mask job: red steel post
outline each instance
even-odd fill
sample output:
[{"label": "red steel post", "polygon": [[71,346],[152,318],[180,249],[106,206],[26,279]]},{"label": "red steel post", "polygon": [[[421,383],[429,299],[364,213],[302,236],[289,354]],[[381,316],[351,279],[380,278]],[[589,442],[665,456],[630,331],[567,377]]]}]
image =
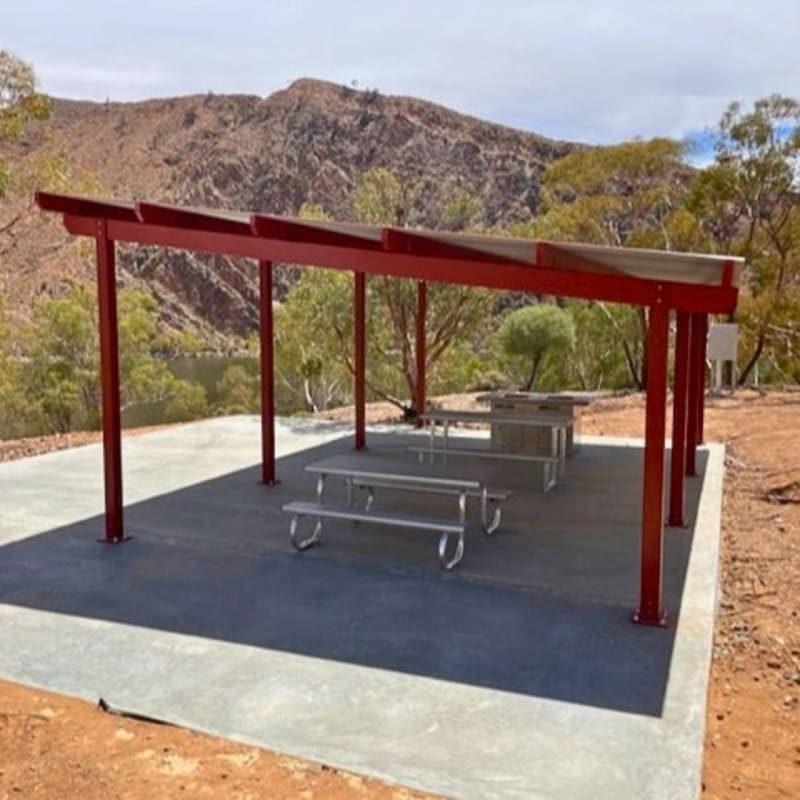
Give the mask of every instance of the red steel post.
[{"label": "red steel post", "polygon": [[109,238],[106,220],[98,220],[96,231],[96,255],[97,263],[102,409],[105,502],[105,542],[118,543],[124,541],[121,441],[120,385],[115,262],[115,242]]},{"label": "red steel post", "polygon": [[689,368],[690,342],[690,315],[686,312],[678,312],[675,348],[673,393],[673,416],[669,514],[669,526],[683,526],[685,522],[685,481]]},{"label": "red steel post", "polygon": [[642,624],[662,626],[667,622],[661,605],[664,515],[664,471],[669,311],[661,302],[650,307],[647,340],[648,368],[646,392],[646,407],[641,557],[640,604],[634,615],[634,621]]},{"label": "red steel post", "polygon": [[416,395],[415,402],[417,414],[416,426],[421,427],[423,423],[422,416],[425,412],[426,396],[426,325],[427,303],[427,284],[424,280],[417,283],[418,294],[416,326]]},{"label": "red steel post", "polygon": [[698,427],[699,423],[698,416],[699,407],[698,400],[699,382],[700,374],[698,368],[699,355],[698,350],[700,323],[699,314],[691,313],[690,318],[690,343],[687,412],[686,453],[685,464],[685,473],[689,476],[696,476],[696,453],[698,442]]},{"label": "red steel post", "polygon": [[366,356],[365,337],[366,320],[365,273],[357,271],[354,275],[354,384],[355,406],[355,450],[362,450],[366,448],[365,418],[365,404],[366,400],[365,383]]},{"label": "red steel post", "polygon": [[261,260],[259,264],[259,286],[260,290],[259,305],[260,356],[261,410],[262,455],[262,483],[273,486],[276,482],[275,459],[275,420],[274,397],[274,343],[272,299],[272,262]]},{"label": "red steel post", "polygon": [[708,331],[709,322],[707,314],[700,314],[701,326],[700,343],[698,346],[700,351],[699,362],[699,393],[698,400],[699,404],[698,415],[698,427],[697,438],[698,444],[703,444],[705,440],[704,431],[705,393],[706,371],[706,362]]}]

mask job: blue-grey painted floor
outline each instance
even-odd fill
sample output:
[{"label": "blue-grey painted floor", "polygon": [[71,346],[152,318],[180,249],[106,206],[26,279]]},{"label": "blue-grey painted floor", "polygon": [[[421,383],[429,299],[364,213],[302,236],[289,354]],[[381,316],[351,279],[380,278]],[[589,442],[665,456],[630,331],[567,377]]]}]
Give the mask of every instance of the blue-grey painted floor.
[{"label": "blue-grey painted floor", "polygon": [[[437,535],[334,523],[326,525],[324,546],[299,555],[289,547],[284,501],[313,496],[313,481],[302,467],[312,459],[352,447],[344,426],[284,421],[278,431],[280,486],[258,485],[258,424],[253,417],[215,419],[125,440],[126,530],[135,537],[121,546],[100,545],[102,484],[99,445],[0,465],[0,676],[96,700],[101,695],[111,702],[179,723],[455,797],[574,798],[692,798],[698,793],[706,692],[715,602],[723,448],[711,446],[702,452],[704,477],[689,481],[689,508],[695,527],[666,530],[665,597],[671,625],[663,631],[630,624],[637,589],[642,448],[621,440],[590,440],[569,463],[566,479],[547,495],[535,490],[536,476],[502,462],[482,462],[494,485],[512,490],[500,531],[490,540],[471,528],[463,562],[453,573],[440,573],[435,556]],[[370,450],[403,459],[409,434],[371,432]],[[447,512],[452,498],[424,496],[426,510]],[[386,494],[381,503],[399,506],[410,498]]]}]

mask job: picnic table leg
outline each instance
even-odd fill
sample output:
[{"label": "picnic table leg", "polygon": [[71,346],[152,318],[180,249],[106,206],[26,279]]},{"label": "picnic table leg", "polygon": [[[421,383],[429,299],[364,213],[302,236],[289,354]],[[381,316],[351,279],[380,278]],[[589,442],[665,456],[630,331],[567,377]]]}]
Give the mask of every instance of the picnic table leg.
[{"label": "picnic table leg", "polygon": [[289,531],[292,544],[296,549],[301,551],[305,550],[319,542],[322,531],[322,522],[320,518],[317,519],[314,530],[310,536],[304,539],[299,539],[297,535],[297,530],[299,523],[302,518],[301,514],[294,514],[290,522],[290,527]]},{"label": "picnic table leg", "polygon": [[[304,539],[298,538],[297,531],[300,521],[304,516],[300,514],[294,514],[291,519],[289,529],[290,539],[293,546],[298,550],[303,551],[316,544],[320,541],[322,533],[323,522],[321,517],[317,517],[315,526],[312,534]],[[317,502],[322,504],[324,496],[325,473],[318,476],[316,490]]]},{"label": "picnic table leg", "polygon": [[481,490],[480,500],[481,506],[481,523],[483,532],[490,537],[497,529],[501,522],[501,509],[498,501],[493,499],[494,509],[494,513],[491,522],[489,520],[489,511],[488,506],[489,502],[487,486],[483,486]]},{"label": "picnic table leg", "polygon": [[455,552],[452,558],[448,558],[447,553],[449,539],[452,534],[448,532],[443,532],[439,541],[439,559],[441,567],[445,570],[450,570],[459,563],[463,556],[464,546],[464,528],[466,517],[466,510],[467,494],[466,490],[462,490],[459,495],[458,503],[459,513],[459,521],[462,526],[461,531],[458,535],[458,538]]}]

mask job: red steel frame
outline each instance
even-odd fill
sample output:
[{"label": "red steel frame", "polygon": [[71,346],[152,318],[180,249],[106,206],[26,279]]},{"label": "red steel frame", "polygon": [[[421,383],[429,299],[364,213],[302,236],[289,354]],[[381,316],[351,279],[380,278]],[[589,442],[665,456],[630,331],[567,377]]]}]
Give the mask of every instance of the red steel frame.
[{"label": "red steel frame", "polygon": [[690,352],[690,315],[686,312],[677,312],[673,393],[673,417],[670,486],[669,526],[685,526],[685,482],[687,439],[687,422]]},{"label": "red steel frame", "polygon": [[366,379],[366,297],[365,274],[357,271],[354,275],[354,387],[355,409],[355,434],[354,449],[359,450],[366,449],[365,413],[366,393],[365,389]]},{"label": "red steel frame", "polygon": [[261,394],[262,467],[262,483],[273,486],[276,482],[275,455],[274,370],[274,342],[272,296],[272,263],[268,261],[259,261],[259,322],[260,344]]},{"label": "red steel frame", "polygon": [[703,338],[704,329],[703,315],[695,313],[691,315],[690,332],[690,351],[688,393],[687,435],[686,474],[690,476],[696,475],[697,467],[697,449],[701,441],[701,408],[703,400],[704,386],[704,360],[705,344]]},{"label": "red steel frame", "polygon": [[98,292],[103,437],[105,509],[105,542],[118,543],[124,541],[121,445],[120,378],[119,363],[115,253],[115,242],[108,237],[107,220],[96,220],[96,249]]},{"label": "red steel frame", "polygon": [[[114,240],[265,260],[309,264],[375,274],[509,290],[648,306],[661,301],[671,308],[696,312],[727,313],[736,308],[738,290],[733,287],[648,280],[617,273],[613,274],[592,273],[576,262],[574,270],[568,267],[572,260],[566,252],[558,262],[566,266],[553,267],[512,262],[500,265],[475,253],[463,256],[463,248],[452,248],[449,255],[430,255],[326,243],[315,240],[304,241],[262,238],[250,234],[180,228],[124,220],[108,219],[108,236]],[[92,235],[92,220],[66,211],[64,216],[65,228],[75,235]]]},{"label": "red steel frame", "polygon": [[96,238],[100,332],[105,492],[105,541],[118,542],[124,540],[122,490],[119,369],[115,274],[115,241],[155,245],[259,260],[260,292],[259,309],[262,381],[262,479],[265,484],[275,483],[272,261],[317,265],[354,271],[354,339],[355,449],[365,449],[366,274],[411,278],[418,281],[417,331],[417,408],[422,413],[425,401],[425,325],[428,280],[648,306],[648,362],[642,516],[640,601],[634,619],[646,625],[664,625],[665,616],[661,601],[664,521],[664,471],[669,312],[677,312],[675,395],[670,510],[670,524],[682,524],[685,515],[683,473],[696,473],[696,449],[703,437],[704,364],[708,314],[735,311],[738,291],[732,284],[733,262],[727,263],[719,285],[681,283],[632,277],[573,254],[553,243],[539,243],[529,263],[521,263],[398,229],[386,228],[378,240],[355,229],[333,231],[299,221],[254,214],[217,214],[145,203],[133,205],[37,192],[36,200],[41,209],[63,213],[68,232]]},{"label": "red steel frame", "polygon": [[698,444],[703,444],[705,440],[704,435],[705,403],[706,356],[707,350],[708,328],[709,323],[707,313],[700,315],[700,342],[698,346],[699,354],[699,364],[698,401],[699,405],[698,412],[698,421],[697,438]]},{"label": "red steel frame", "polygon": [[423,423],[422,417],[425,412],[426,398],[426,327],[427,305],[427,285],[426,281],[419,281],[417,288],[416,344],[415,350],[416,360],[416,393],[415,404],[417,413],[416,426],[421,427]]},{"label": "red steel frame", "polygon": [[662,304],[657,304],[649,308],[647,340],[648,366],[646,392],[646,408],[641,559],[640,602],[634,616],[635,621],[643,624],[661,626],[666,625],[666,616],[661,604],[663,551],[663,502],[668,340],[669,330],[669,309]]}]

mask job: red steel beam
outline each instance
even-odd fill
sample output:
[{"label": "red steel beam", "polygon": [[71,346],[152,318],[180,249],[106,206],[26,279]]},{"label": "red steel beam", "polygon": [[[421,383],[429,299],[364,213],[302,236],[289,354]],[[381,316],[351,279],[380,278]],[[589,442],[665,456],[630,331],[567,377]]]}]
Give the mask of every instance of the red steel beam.
[{"label": "red steel beam", "polygon": [[259,261],[259,286],[260,290],[259,305],[260,358],[261,410],[262,453],[262,482],[270,486],[276,484],[275,452],[274,367],[272,289],[272,263],[268,261]]},{"label": "red steel beam", "polygon": [[570,252],[548,242],[537,242],[535,259],[537,265],[607,275],[621,275],[619,271]]},{"label": "red steel beam", "polygon": [[250,223],[251,230],[256,236],[300,243],[341,247],[355,247],[359,249],[374,250],[381,250],[380,242],[338,231],[329,230],[276,216],[253,214]]},{"label": "red steel beam", "polygon": [[[92,227],[95,220],[104,219],[110,221],[115,220],[134,222],[138,220],[134,204],[129,202],[96,200],[89,198],[40,191],[35,193],[34,198],[35,202],[41,210],[57,212],[87,219]],[[84,235],[95,235],[90,232]]]},{"label": "red steel beam", "polygon": [[[500,265],[469,258],[441,257],[371,249],[364,247],[318,244],[207,231],[186,230],[148,224],[109,220],[109,235],[115,240],[266,260],[323,266],[391,276],[562,296],[601,300],[639,305],[651,305],[661,300],[671,308],[699,312],[727,313],[735,309],[738,292],[735,288],[671,282],[660,283],[624,275],[599,275],[584,271],[509,263]],[[67,214],[64,218],[66,229],[77,235],[93,235],[93,220]]]},{"label": "red steel beam", "polygon": [[121,441],[120,385],[115,262],[115,242],[109,238],[105,219],[96,222],[96,248],[98,292],[103,440],[105,507],[105,543],[119,543],[124,541]]},{"label": "red steel beam", "polygon": [[646,392],[646,407],[641,557],[640,602],[634,616],[634,622],[663,627],[667,621],[662,606],[663,539],[664,519],[663,515],[665,435],[669,310],[662,303],[650,307],[647,337],[648,369]]},{"label": "red steel beam", "polygon": [[365,406],[366,398],[365,385],[366,355],[366,307],[365,274],[361,272],[354,272],[354,388],[355,410],[355,450],[362,450],[366,448],[365,418]]},{"label": "red steel beam", "polygon": [[669,510],[669,526],[682,526],[686,525],[685,512],[685,484],[687,429],[687,419],[690,349],[690,315],[686,312],[678,312],[675,349],[673,395],[673,413]]},{"label": "red steel beam", "polygon": [[425,412],[426,398],[426,326],[427,304],[427,282],[419,281],[417,287],[417,293],[416,344],[415,352],[416,358],[416,394],[415,403],[417,415],[416,422],[416,427],[421,427],[423,423],[422,416]]},{"label": "red steel beam", "polygon": [[250,231],[249,219],[234,219],[236,215],[232,214],[226,217],[222,211],[218,217],[210,210],[206,213],[200,209],[185,208],[144,202],[137,202],[136,207],[136,213],[139,220],[144,223],[175,228],[184,228],[192,230],[209,230],[222,233],[230,233],[248,235]]},{"label": "red steel beam", "polygon": [[466,259],[483,263],[494,264],[518,264],[521,263],[498,255],[486,253],[472,248],[438,240],[405,230],[394,228],[384,228],[382,236],[383,249],[390,252],[402,253],[425,256]]}]

